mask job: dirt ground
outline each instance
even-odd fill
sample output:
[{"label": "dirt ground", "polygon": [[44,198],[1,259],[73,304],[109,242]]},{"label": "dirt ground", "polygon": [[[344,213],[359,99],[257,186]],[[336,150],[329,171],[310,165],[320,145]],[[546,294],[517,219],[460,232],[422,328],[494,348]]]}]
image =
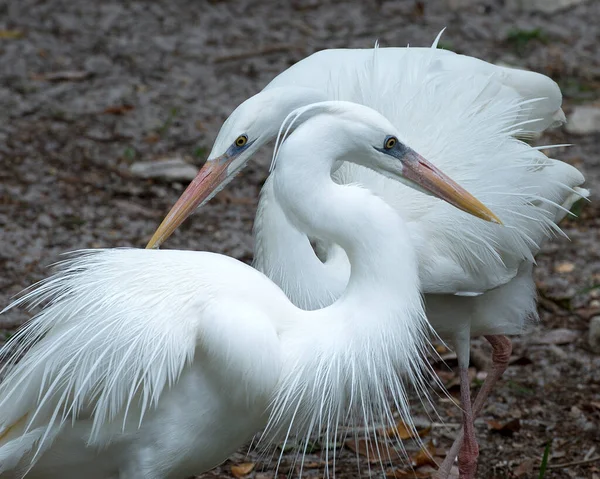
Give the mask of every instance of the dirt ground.
[{"label": "dirt ground", "polygon": [[[48,274],[48,266],[60,259],[61,253],[82,248],[143,246],[184,187],[185,183],[140,179],[129,172],[131,163],[181,155],[192,164],[201,166],[222,122],[236,105],[259,90],[279,72],[312,52],[331,47],[371,47],[378,38],[382,46],[429,45],[442,27],[447,27],[440,46],[490,61],[529,68],[551,76],[563,87],[566,116],[578,105],[600,102],[599,1],[590,0],[551,14],[521,10],[525,1],[345,1],[307,0],[166,1],[0,0],[0,305],[7,305],[14,294]],[[543,453],[549,443],[549,478],[600,477],[600,355],[592,353],[587,341],[589,320],[600,313],[600,216],[595,194],[600,186],[600,133],[574,136],[562,129],[548,133],[538,143],[573,143],[572,147],[555,150],[555,156],[579,167],[587,177],[593,203],[584,205],[579,218],[563,224],[570,239],[557,238],[539,254],[536,278],[539,290],[541,323],[528,335],[515,340],[514,360],[476,425],[481,447],[480,478],[538,477]],[[269,151],[265,151],[229,187],[176,233],[166,247],[217,251],[248,261],[252,258],[251,227],[260,187],[266,176]],[[451,442],[461,415],[447,398],[436,403],[441,419],[429,424],[422,437],[441,453]],[[240,453],[222,466],[200,477],[240,477],[253,466],[247,477],[265,479],[274,477],[274,465]],[[336,476],[357,478],[356,453],[339,444]],[[322,477],[324,462],[317,443],[308,458],[303,477]],[[23,309],[0,316],[0,327],[9,332],[30,316]],[[484,344],[474,341],[474,386],[481,383]],[[399,463],[385,468],[388,477],[416,477]],[[279,474],[294,473],[293,451],[285,451]],[[439,365],[440,376],[455,393],[455,373]],[[369,474],[367,459],[359,453],[362,477]],[[430,468],[416,468],[417,477],[428,477]],[[379,465],[371,465],[373,476],[383,476]],[[448,365],[457,366],[448,352]]]}]

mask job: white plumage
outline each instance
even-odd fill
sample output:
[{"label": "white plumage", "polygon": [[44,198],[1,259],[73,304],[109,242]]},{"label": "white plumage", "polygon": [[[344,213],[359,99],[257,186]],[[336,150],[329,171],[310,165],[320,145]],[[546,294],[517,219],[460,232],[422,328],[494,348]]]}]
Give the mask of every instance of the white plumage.
[{"label": "white plumage", "polygon": [[[18,477],[37,461],[29,477],[78,478],[141,477],[145,478],[182,477],[216,466],[232,451],[232,436],[240,446],[256,432],[280,373],[278,338],[272,324],[262,311],[271,310],[278,318],[277,299],[288,303],[281,291],[257,271],[232,259],[208,253],[164,252],[125,249],[89,251],[64,263],[59,274],[51,278],[16,303],[50,301],[49,305],[8,343],[2,354],[16,353],[37,342],[18,364],[8,370],[8,375],[0,385],[0,435],[8,434],[0,440],[0,472],[3,477]],[[242,307],[251,298],[251,307]]]},{"label": "white plumage", "polygon": [[[356,165],[345,163],[333,174],[339,183],[359,183],[380,195],[401,214],[409,226],[419,252],[421,279],[425,293],[483,292],[503,284],[515,276],[522,260],[532,261],[540,243],[554,227],[554,213],[564,201],[570,201],[572,190],[583,182],[582,174],[566,163],[547,159],[544,154],[515,138],[553,123],[553,117],[562,118],[559,89],[553,81],[539,74],[497,67],[478,60],[435,49],[409,49],[385,48],[373,50],[323,51],[300,62],[276,78],[264,91],[287,82],[294,86],[308,86],[310,79],[320,87],[319,76],[330,75],[327,93],[339,99],[365,104],[385,115],[402,133],[402,140],[439,167],[493,209],[508,229],[473,219],[435,198],[427,197]],[[313,254],[310,249],[300,250],[307,254],[295,254],[290,266],[304,265],[305,271],[296,271],[283,266],[303,243],[294,237],[272,198],[271,184],[268,180],[262,193],[255,225],[256,243],[255,266],[277,282],[295,303],[308,308],[319,307],[343,291],[347,270],[342,263],[343,256],[332,250],[322,256],[333,258],[330,274],[322,274],[323,264],[306,260]],[[331,274],[339,276],[338,284],[322,285]],[[323,299],[308,296],[307,291],[323,294]],[[297,277],[311,278],[303,285],[298,284]],[[520,79],[523,85],[520,90],[511,89]],[[539,122],[534,120],[539,114],[546,114]],[[537,96],[519,96],[538,91]],[[295,288],[286,285],[286,281],[295,282]],[[355,61],[346,60],[352,52]],[[551,97],[543,98],[539,95],[552,93]],[[331,65],[331,71],[325,70],[324,64]]]},{"label": "white plumage", "polygon": [[[574,201],[589,194],[579,187],[584,180],[580,172],[568,164],[552,159],[518,139],[555,125],[564,119],[560,106],[560,92],[554,82],[538,74],[495,67],[473,59],[470,64],[464,57],[451,56],[438,50],[411,56],[407,53],[396,63],[397,53],[393,48],[370,51],[371,58],[346,65],[345,80],[331,81],[330,91],[338,97],[368,105],[385,115],[402,133],[401,139],[446,172],[491,208],[503,221],[505,228],[473,219],[433,198],[427,198],[378,174],[345,162],[332,176],[342,184],[360,183],[378,194],[399,213],[406,222],[417,252],[422,288],[425,295],[427,317],[439,335],[456,343],[462,378],[466,380],[470,336],[521,334],[528,319],[537,316],[532,265],[544,239],[559,230],[556,225]],[[329,243],[316,245],[321,257],[317,258],[308,240],[283,218],[273,197],[269,178],[262,191],[255,226],[256,249],[255,266],[280,285],[295,304],[307,309],[320,308],[334,300],[343,292],[350,270],[344,252]],[[311,81],[312,75],[304,77],[300,63],[296,72],[287,70],[271,84],[280,87],[286,80],[296,85]],[[344,63],[343,56],[324,51],[320,67],[305,65],[305,72],[323,71],[327,63],[335,73],[336,60]],[[471,429],[471,445],[464,463],[474,460],[478,454]],[[474,466],[460,464],[464,477],[472,477]],[[490,379],[492,385],[506,364],[497,366]],[[440,474],[444,478],[453,459],[451,453]],[[458,60],[451,68],[442,66],[449,59]]]},{"label": "white plumage", "polygon": [[[422,289],[425,294],[427,318],[438,334],[456,345],[462,380],[466,383],[470,336],[522,334],[528,319],[537,317],[535,285],[531,274],[534,258],[546,238],[559,231],[556,225],[576,200],[589,194],[579,187],[585,180],[580,172],[568,164],[548,158],[539,150],[519,140],[563,121],[560,92],[555,83],[542,75],[497,67],[437,50],[410,56],[409,50],[401,60],[395,48],[355,53],[366,59],[344,63],[344,54],[322,53],[319,66],[298,64],[296,72],[289,70],[273,81],[273,87],[288,81],[295,86],[314,81],[314,72],[325,71],[324,64],[331,65],[331,73],[345,71],[343,79],[331,79],[329,94],[370,106],[386,116],[402,133],[401,139],[443,170],[492,209],[504,223],[504,228],[471,218],[433,198],[424,198],[416,192],[356,165],[345,163],[333,174],[336,181],[345,184],[360,183],[385,199],[405,220],[417,252]],[[343,251],[329,243],[315,245],[321,257],[316,256],[308,240],[283,218],[274,199],[269,178],[262,191],[254,230],[256,241],[255,266],[280,285],[294,303],[306,309],[324,307],[344,292],[350,269]],[[465,478],[473,477],[477,451],[470,413],[465,418],[470,445],[461,463],[461,472]],[[493,340],[494,349],[502,353],[504,363],[496,365],[489,379],[492,386],[506,366],[509,354],[504,343]],[[454,457],[451,451],[438,477],[447,475]],[[467,385],[463,384],[462,404],[468,410]],[[336,60],[345,66],[336,71]]]},{"label": "white plumage", "polygon": [[[82,252],[62,264],[59,272],[10,306],[48,304],[44,309],[3,347],[0,357],[8,360],[0,390],[0,474],[5,477],[81,479],[180,478],[206,470],[220,463],[267,423],[267,411],[271,405],[268,433],[285,438],[292,430],[307,438],[312,432],[333,437],[340,422],[393,423],[387,392],[392,392],[394,407],[410,422],[403,376],[407,374],[410,384],[420,387],[428,329],[420,296],[416,257],[403,220],[384,202],[362,187],[335,185],[329,174],[338,159],[349,158],[399,178],[409,167],[403,158],[408,150],[383,147],[397,131],[387,120],[368,108],[348,103],[326,103],[308,108],[311,117],[283,143],[273,181],[276,198],[294,223],[307,234],[328,238],[346,249],[353,270],[345,293],[332,306],[316,311],[303,311],[294,306],[271,280],[256,270],[232,258],[204,252],[117,249]],[[439,184],[451,182],[433,170]],[[458,190],[450,199],[470,198]]]},{"label": "white plumage", "polygon": [[[447,173],[496,212],[506,227],[476,220],[434,198],[426,197],[377,173],[345,161],[332,174],[339,184],[362,184],[384,199],[405,220],[417,253],[422,291],[426,293],[427,317],[440,335],[455,342],[462,371],[467,371],[470,335],[521,334],[527,319],[535,315],[535,288],[531,274],[534,257],[547,237],[560,232],[556,224],[576,200],[589,194],[579,186],[585,181],[580,172],[568,164],[546,157],[541,151],[520,140],[565,122],[561,93],[555,82],[540,74],[491,65],[480,60],[437,49],[435,45],[431,48],[385,48],[362,50],[325,50],[304,59],[275,78],[264,90],[239,106],[225,122],[199,178],[213,177],[197,200],[197,205],[206,201],[235,175],[258,148],[273,137],[282,118],[295,107],[324,99],[348,100],[370,106],[388,118],[400,130],[401,140]],[[271,278],[297,306],[311,310],[330,304],[344,292],[351,269],[344,252],[332,242],[300,232],[278,206],[271,176],[262,190],[255,226],[255,267]],[[247,138],[249,147],[238,149],[233,141],[241,135]],[[166,238],[158,234],[151,242],[157,245]]]}]

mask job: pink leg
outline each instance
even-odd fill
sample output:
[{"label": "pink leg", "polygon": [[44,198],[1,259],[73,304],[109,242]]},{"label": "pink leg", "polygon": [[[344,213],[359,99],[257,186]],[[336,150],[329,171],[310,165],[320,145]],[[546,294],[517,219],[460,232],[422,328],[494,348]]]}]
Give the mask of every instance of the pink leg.
[{"label": "pink leg", "polygon": [[489,373],[476,398],[474,405],[474,416],[476,417],[480,414],[487,399],[495,385],[502,376],[507,368],[512,352],[512,345],[511,341],[508,337],[501,335],[489,335],[484,337],[491,345],[493,349],[492,356],[492,369]]},{"label": "pink leg", "polygon": [[[493,363],[492,368],[476,398],[473,408],[473,418],[478,417],[488,396],[497,382],[503,374],[507,367],[510,356],[512,352],[512,345],[510,339],[505,336],[499,335],[490,335],[485,337],[491,345],[493,349],[492,359]],[[465,431],[465,429],[461,429],[439,470],[435,477],[438,479],[445,479],[449,476],[450,470],[462,445]]]},{"label": "pink leg", "polygon": [[460,479],[474,479],[477,466],[477,458],[479,453],[477,441],[475,436],[474,423],[474,417],[471,403],[470,390],[470,382],[468,374],[468,368],[460,368],[460,380],[461,406],[463,410],[463,419],[464,441],[458,457]]}]

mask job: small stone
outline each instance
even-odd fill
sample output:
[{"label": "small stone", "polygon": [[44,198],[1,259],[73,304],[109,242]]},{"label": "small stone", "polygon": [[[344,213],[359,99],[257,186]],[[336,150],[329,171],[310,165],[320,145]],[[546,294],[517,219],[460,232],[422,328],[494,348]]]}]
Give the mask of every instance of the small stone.
[{"label": "small stone", "polygon": [[554,345],[568,344],[573,342],[580,336],[580,332],[576,330],[572,330],[564,328],[557,328],[559,329],[554,329],[547,332],[540,337],[534,340],[534,344],[556,344]]},{"label": "small stone", "polygon": [[172,53],[176,49],[177,43],[177,36],[154,36],[152,40],[155,46],[159,49],[167,53]]},{"label": "small stone", "polygon": [[112,68],[112,64],[111,60],[107,57],[103,55],[95,55],[86,59],[84,63],[85,70],[92,73],[99,75],[105,74],[109,72]]},{"label": "small stone", "polygon": [[38,218],[38,224],[46,228],[51,228],[54,224],[53,220],[51,218],[48,214],[42,213]]},{"label": "small stone", "polygon": [[81,18],[75,15],[67,13],[54,14],[54,19],[55,23],[60,30],[64,32],[75,32],[79,31],[81,23]]},{"label": "small stone", "polygon": [[567,132],[574,134],[582,135],[600,132],[600,107],[588,105],[583,105],[575,107],[568,120],[566,127]]},{"label": "small stone", "polygon": [[557,360],[564,361],[568,359],[568,354],[556,345],[554,344],[549,344],[547,347],[547,351],[555,356]]},{"label": "small stone", "polygon": [[87,138],[98,141],[109,141],[113,136],[112,132],[109,129],[102,125],[103,126],[97,125],[99,126],[93,126],[89,128],[86,132]]},{"label": "small stone", "polygon": [[161,179],[168,181],[190,181],[194,179],[198,171],[196,167],[188,163],[181,157],[172,158],[149,162],[137,162],[133,164],[130,169],[131,173],[135,176],[146,179],[150,178]]},{"label": "small stone", "polygon": [[589,328],[588,341],[589,345],[593,352],[600,354],[600,316],[594,316],[590,321]]},{"label": "small stone", "polygon": [[575,268],[575,264],[570,262],[562,262],[558,264],[554,268],[557,273],[569,273],[573,272]]}]

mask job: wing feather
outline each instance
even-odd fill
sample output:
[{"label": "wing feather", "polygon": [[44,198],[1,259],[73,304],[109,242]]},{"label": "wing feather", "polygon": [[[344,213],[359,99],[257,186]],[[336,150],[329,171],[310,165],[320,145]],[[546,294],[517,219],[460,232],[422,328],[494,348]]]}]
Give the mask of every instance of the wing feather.
[{"label": "wing feather", "polygon": [[[26,304],[34,308],[46,302],[46,307],[18,332],[0,352],[0,361],[5,363],[1,372],[6,376],[0,385],[0,444],[21,420],[20,435],[42,428],[42,441],[68,420],[91,418],[92,424],[89,443],[98,442],[103,425],[118,418],[124,426],[130,419],[139,424],[148,410],[157,404],[164,390],[176,382],[184,367],[194,359],[199,331],[198,312],[215,297],[217,285],[213,286],[201,278],[197,281],[189,280],[198,264],[183,259],[177,261],[178,253],[195,254],[188,252],[162,252],[158,254],[143,250],[116,249],[79,252],[59,265],[60,271],[30,290],[6,309]],[[199,296],[196,289],[201,287],[204,294]]]}]

